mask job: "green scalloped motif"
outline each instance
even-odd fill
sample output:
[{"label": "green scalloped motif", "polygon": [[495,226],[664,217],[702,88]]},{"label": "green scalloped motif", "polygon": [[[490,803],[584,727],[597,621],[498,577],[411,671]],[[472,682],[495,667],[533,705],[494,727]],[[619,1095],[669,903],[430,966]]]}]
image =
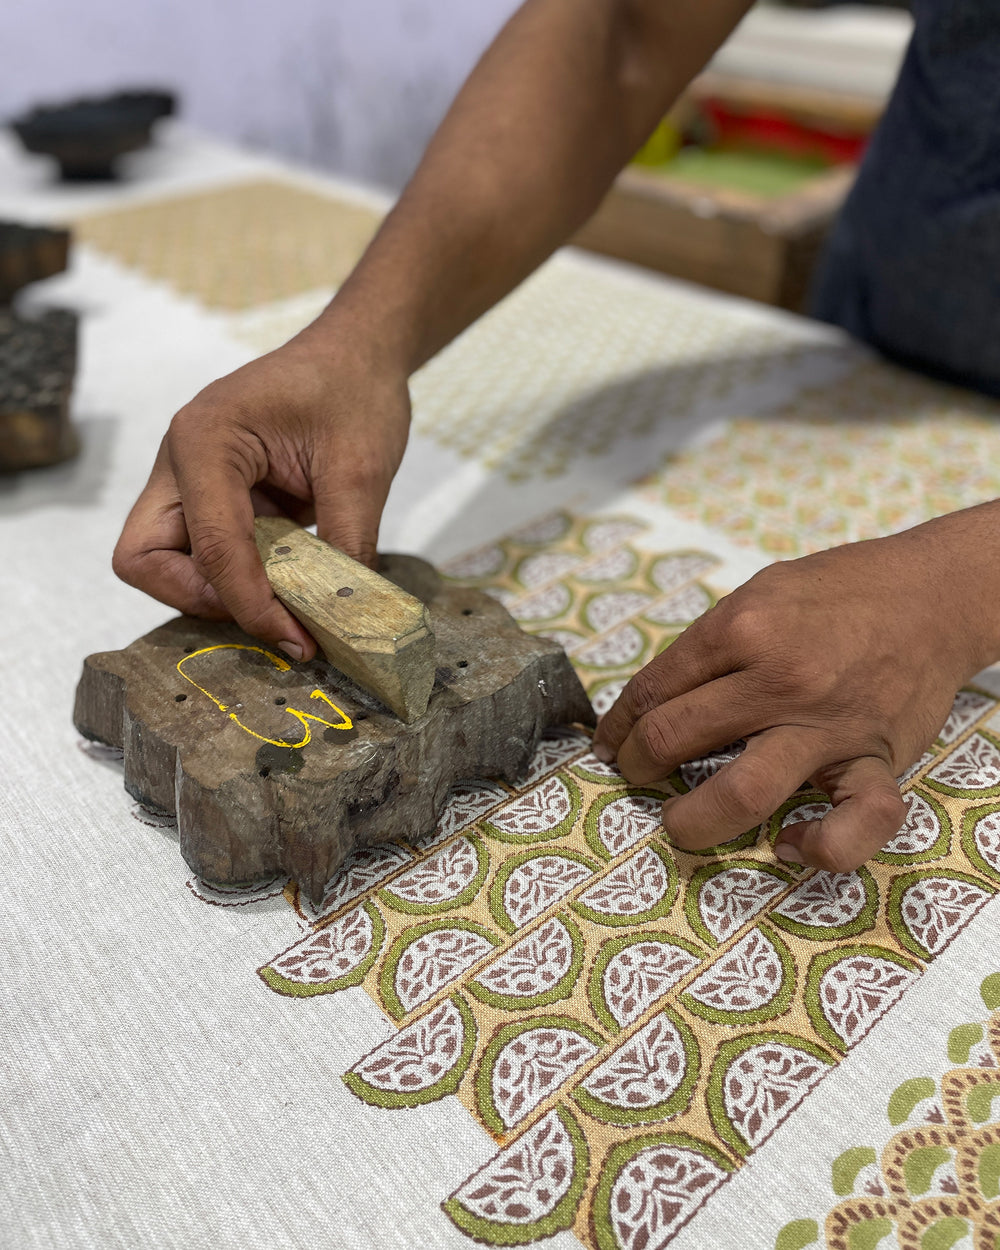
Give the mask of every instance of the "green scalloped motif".
[{"label": "green scalloped motif", "polygon": [[[405,899],[388,886],[379,890],[376,897],[387,906],[399,912],[412,915],[431,915],[464,907],[474,900],[487,876],[490,868],[489,852],[480,838],[472,834],[466,834],[461,838],[447,844],[434,855],[443,854],[463,841],[470,843],[474,849],[477,865],[476,872],[467,885],[460,893],[436,903],[418,904]],[[433,856],[429,856],[410,866],[398,877],[397,881],[409,872],[417,871]]]},{"label": "green scalloped motif", "polygon": [[[600,1048],[604,1045],[606,1039],[594,1029],[573,1017],[556,1015],[542,1015],[512,1022],[502,1026],[498,1029],[484,1050],[476,1072],[474,1087],[477,1109],[484,1124],[495,1136],[503,1136],[511,1132],[513,1127],[505,1124],[497,1110],[493,1098],[492,1081],[494,1067],[503,1050],[520,1035],[536,1029],[558,1029],[574,1033]],[[555,1092],[558,1086],[554,1085],[546,1092],[546,1097]]]},{"label": "green scalloped motif", "polygon": [[[570,905],[576,913],[585,919],[603,926],[633,926],[637,924],[645,924],[665,916],[670,912],[677,894],[679,880],[676,862],[668,852],[656,845],[648,844],[639,850],[647,851],[662,862],[667,878],[666,889],[658,902],[644,911],[626,914],[603,911],[593,908],[582,902],[582,896],[572,901]],[[624,860],[606,874],[604,880],[610,879],[629,862]],[[600,886],[601,880],[588,887],[586,893]]]},{"label": "green scalloped motif", "polygon": [[[589,1170],[589,1153],[584,1135],[569,1110],[561,1105],[554,1113],[568,1136],[572,1153],[572,1178],[565,1194],[544,1215],[530,1222],[519,1223],[508,1220],[495,1220],[472,1212],[462,1203],[459,1190],[442,1204],[442,1209],[460,1230],[475,1241],[491,1246],[504,1247],[526,1245],[571,1228],[587,1182]],[[477,1182],[476,1192],[480,1193],[489,1186],[500,1197],[504,1188],[504,1180],[491,1181],[491,1172],[502,1171],[504,1155],[524,1150],[523,1141],[540,1128],[536,1125],[488,1163],[461,1188],[466,1188]]]},{"label": "green scalloped motif", "polygon": [[873,857],[874,861],[890,864],[919,864],[941,859],[949,852],[953,832],[951,821],[943,805],[931,794],[925,790],[915,786],[908,792],[908,796],[916,796],[928,805],[933,811],[938,820],[941,831],[934,843],[920,853],[895,853],[883,850]]},{"label": "green scalloped motif", "polygon": [[[726,860],[719,863],[708,864],[692,873],[685,893],[683,905],[686,918],[691,930],[708,946],[713,948],[719,946],[719,941],[706,926],[702,917],[699,902],[701,890],[706,882],[721,873],[730,871],[735,868],[745,867],[752,871],[776,878],[786,885],[792,884],[797,879],[794,875],[773,865],[753,860]],[[766,900],[758,911],[747,915],[744,924],[748,924],[754,917],[763,914],[771,904],[772,900]]]},{"label": "green scalloped motif", "polygon": [[[659,591],[657,597],[663,599],[677,595],[693,586],[695,586],[704,593],[708,602],[701,615],[709,610],[717,604],[719,598],[711,589],[698,579],[693,580],[678,587],[676,591],[666,592]],[[691,623],[691,618],[687,617],[669,621],[652,621],[647,614],[643,612],[642,620],[658,628],[675,631],[674,637],[678,637],[685,627]]]},{"label": "green scalloped motif", "polygon": [[569,772],[579,779],[606,787],[616,787],[615,794],[619,798],[621,793],[628,788],[628,783],[625,777],[618,773],[610,773],[591,771],[577,760],[569,768]]},{"label": "green scalloped motif", "polygon": [[[667,796],[662,791],[640,788],[630,788],[624,792],[617,789],[596,799],[590,806],[586,813],[583,826],[585,839],[591,850],[602,860],[609,861],[615,857],[601,840],[599,832],[599,819],[605,808],[627,797],[646,797],[658,800],[661,804]],[[627,849],[635,849],[637,842]],[[594,780],[606,780],[595,776]],[[649,833],[656,833],[655,829]]]},{"label": "green scalloped motif", "polygon": [[[455,1061],[439,1078],[431,1083],[410,1089],[386,1090],[371,1083],[356,1071],[377,1055],[382,1055],[381,1063],[391,1062],[391,1055],[406,1045],[407,1037],[421,1027],[423,1020],[415,1021],[401,1030],[342,1076],[343,1083],[360,1099],[371,1105],[386,1109],[411,1108],[439,1100],[455,1092],[458,1088],[474,1053],[477,1036],[476,1022],[472,1012],[460,995],[456,994],[444,1003],[450,1002],[457,1011],[461,1027],[461,1036]],[[441,1003],[427,1015],[432,1016],[445,1004]]]},{"label": "green scalloped motif", "polygon": [[810,962],[806,976],[804,998],[806,1009],[814,1030],[840,1054],[846,1053],[848,1045],[832,1026],[823,1011],[821,1000],[821,981],[829,969],[844,960],[855,957],[865,957],[889,961],[908,972],[921,973],[922,965],[894,951],[872,944],[853,944],[817,954]]},{"label": "green scalloped motif", "polygon": [[820,803],[829,807],[830,803],[829,797],[823,792],[815,790],[797,792],[784,802],[762,827],[766,832],[767,839],[772,846],[776,843],[784,818],[797,807],[810,803]]},{"label": "green scalloped motif", "polygon": [[963,850],[973,866],[991,880],[1000,882],[1000,871],[982,856],[976,834],[976,830],[981,820],[1000,811],[1000,802],[994,801],[971,808],[965,812],[961,823],[960,839]]},{"label": "green scalloped motif", "polygon": [[630,933],[610,938],[601,946],[591,970],[588,986],[588,994],[595,1016],[604,1027],[614,1033],[620,1032],[622,1027],[615,1019],[608,1007],[604,992],[604,977],[608,963],[630,945],[648,942],[654,942],[685,950],[703,960],[707,958],[707,953],[692,941],[674,934],[666,934],[658,930],[649,930]]},{"label": "green scalloped motif", "polygon": [[[985,788],[970,789],[966,788],[957,788],[931,778],[929,774],[925,774],[921,779],[921,784],[951,797],[988,799],[1000,797],[1000,784]],[[970,737],[980,736],[1000,752],[1000,738],[980,727]]]},{"label": "green scalloped motif", "polygon": [[648,625],[640,626],[635,619],[628,618],[621,621],[608,631],[609,635],[626,628],[633,629],[641,641],[638,649],[632,658],[615,658],[608,662],[602,662],[583,658],[587,648],[581,648],[574,652],[573,666],[582,674],[602,677],[620,672],[629,674],[648,660],[653,652],[654,642]]},{"label": "green scalloped motif", "polygon": [[399,962],[405,952],[412,943],[428,933],[448,929],[458,929],[477,934],[494,946],[501,945],[502,939],[483,925],[471,920],[448,917],[439,917],[405,929],[391,946],[380,971],[378,981],[381,1004],[393,1020],[400,1020],[407,1014],[407,1010],[399,999],[395,989],[396,974]]},{"label": "green scalloped motif", "polygon": [[[383,918],[377,907],[370,900],[360,905],[372,923],[372,939],[369,951],[355,967],[341,977],[319,983],[303,983],[285,977],[273,967],[274,960],[258,969],[258,974],[268,987],[281,994],[294,997],[309,997],[337,992],[360,985],[378,957],[385,938],[386,928]],[[318,930],[309,937],[315,937],[324,930]],[[310,940],[304,937],[303,942]]]},{"label": "green scalloped motif", "polygon": [[752,1148],[731,1122],[725,1108],[724,1085],[729,1068],[746,1050],[759,1045],[773,1044],[788,1046],[809,1055],[830,1067],[835,1066],[839,1059],[817,1044],[800,1036],[781,1032],[762,1031],[744,1035],[722,1044],[719,1048],[712,1066],[706,1091],[706,1101],[713,1126],[720,1138],[743,1158],[752,1152]]},{"label": "green scalloped motif", "polygon": [[923,960],[930,960],[936,957],[915,938],[902,918],[902,898],[908,889],[922,879],[939,879],[966,883],[984,893],[996,894],[998,887],[986,880],[952,869],[924,869],[901,875],[892,881],[886,905],[886,917],[893,932],[900,944]]},{"label": "green scalloped motif", "polygon": [[[604,1164],[595,1190],[591,1208],[591,1232],[599,1250],[622,1250],[615,1231],[611,1200],[615,1185],[625,1168],[647,1149],[658,1147],[675,1147],[695,1152],[703,1157],[705,1161],[726,1175],[733,1173],[738,1166],[716,1147],[704,1141],[684,1133],[658,1132],[635,1137],[619,1144],[610,1151]],[[691,1214],[702,1204],[698,1201],[687,1215]]]},{"label": "green scalloped motif", "polygon": [[[838,925],[825,926],[804,924],[785,916],[775,909],[768,914],[768,921],[794,935],[813,941],[835,940],[859,935],[867,932],[874,926],[880,901],[878,888],[870,872],[862,866],[852,874],[860,880],[866,899],[860,912],[850,920]],[[802,882],[799,890],[808,890],[817,879],[815,875]],[[796,890],[778,905],[786,903],[795,896]]]},{"label": "green scalloped motif", "polygon": [[794,994],[796,972],[794,959],[779,935],[762,924],[751,930],[732,947],[720,955],[701,972],[698,980],[708,975],[715,964],[728,958],[740,943],[756,931],[771,945],[782,967],[782,979],[780,987],[775,995],[760,1007],[747,1009],[718,1008],[702,1002],[693,996],[692,992],[697,980],[680,996],[680,1001],[687,1010],[713,1023],[727,1025],[759,1023],[776,1018],[787,1011]]},{"label": "green scalloped motif", "polygon": [[508,933],[516,932],[518,927],[505,910],[503,899],[507,882],[514,872],[532,859],[554,856],[588,867],[592,874],[599,870],[599,864],[578,852],[562,848],[556,849],[533,848],[512,856],[502,864],[489,888],[488,902],[491,915],[499,926]]},{"label": "green scalloped motif", "polygon": [[[694,1033],[678,1014],[665,1007],[659,1015],[652,1018],[643,1028],[647,1028],[662,1016],[667,1019],[679,1035],[685,1058],[685,1070],[681,1081],[669,1097],[657,1103],[638,1108],[623,1107],[605,1100],[585,1088],[586,1082],[577,1087],[572,1096],[580,1109],[603,1123],[622,1126],[650,1124],[682,1113],[689,1104],[700,1073],[700,1050]],[[614,1063],[615,1056],[612,1052],[586,1080],[598,1078],[605,1067]],[[623,1051],[637,1042],[634,1034],[622,1046]]]},{"label": "green scalloped motif", "polygon": [[[585,953],[585,945],[579,928],[568,915],[553,917],[551,922],[561,925],[567,933],[572,949],[571,960],[566,972],[545,990],[531,995],[500,994],[483,985],[478,978],[466,984],[466,991],[486,1005],[509,1011],[535,1009],[568,998],[572,992],[581,969]],[[515,943],[500,958],[505,958],[514,952],[519,943]],[[535,930],[521,941],[527,942],[539,930]]]},{"label": "green scalloped motif", "polygon": [[551,828],[540,833],[526,835],[510,834],[493,823],[489,820],[483,820],[479,826],[483,833],[498,841],[520,845],[528,845],[555,840],[564,837],[572,830],[581,810],[583,801],[582,794],[578,786],[564,773],[559,772],[545,777],[524,794],[516,796],[505,807],[512,806],[539,787],[556,780],[566,789],[570,799],[570,811],[564,818]]}]

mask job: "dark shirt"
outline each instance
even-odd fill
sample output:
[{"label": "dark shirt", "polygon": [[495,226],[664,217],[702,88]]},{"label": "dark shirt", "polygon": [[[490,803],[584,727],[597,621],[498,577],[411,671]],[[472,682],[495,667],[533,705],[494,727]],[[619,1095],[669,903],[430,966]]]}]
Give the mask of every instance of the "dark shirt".
[{"label": "dark shirt", "polygon": [[915,31],[888,107],[870,143],[857,180],[831,236],[814,292],[814,312],[903,362],[1000,396],[1000,0],[914,0]]}]

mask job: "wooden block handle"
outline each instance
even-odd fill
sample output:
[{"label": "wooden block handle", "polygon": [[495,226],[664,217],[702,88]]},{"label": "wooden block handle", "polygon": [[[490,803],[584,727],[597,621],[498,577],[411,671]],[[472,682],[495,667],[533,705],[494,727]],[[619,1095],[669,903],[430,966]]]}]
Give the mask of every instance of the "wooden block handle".
[{"label": "wooden block handle", "polygon": [[425,605],[420,600],[284,517],[260,517],[255,520],[255,537],[267,576],[275,595],[309,631],[330,663],[384,702],[406,723],[417,720],[426,710],[434,680],[435,644]]}]

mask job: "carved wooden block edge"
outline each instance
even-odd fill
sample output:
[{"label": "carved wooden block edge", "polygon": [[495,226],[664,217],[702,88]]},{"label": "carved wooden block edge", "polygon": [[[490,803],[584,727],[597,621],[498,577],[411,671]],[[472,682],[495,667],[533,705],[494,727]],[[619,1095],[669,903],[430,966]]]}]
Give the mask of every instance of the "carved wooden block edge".
[{"label": "carved wooden block edge", "polygon": [[125,788],[138,800],[177,817],[181,854],[194,872],[207,881],[233,885],[288,873],[316,903],[333,873],[356,846],[400,839],[414,841],[434,830],[452,785],[460,779],[501,777],[513,784],[523,777],[545,728],[564,723],[594,724],[593,708],[560,645],[523,632],[502,606],[483,592],[446,584],[427,563],[412,557],[384,556],[381,572],[427,604],[436,639],[437,677],[426,715],[407,725],[324,661],[293,665],[232,626],[178,617],[122,649],[87,658],[77,692],[74,720],[83,736],[124,749]]}]

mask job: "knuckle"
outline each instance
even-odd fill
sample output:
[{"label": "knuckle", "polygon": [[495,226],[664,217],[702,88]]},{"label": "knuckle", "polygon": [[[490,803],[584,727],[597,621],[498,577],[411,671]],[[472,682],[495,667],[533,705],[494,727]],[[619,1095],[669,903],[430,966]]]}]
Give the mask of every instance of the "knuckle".
[{"label": "knuckle", "polygon": [[664,764],[673,764],[677,758],[679,743],[679,737],[669,715],[662,711],[645,715],[636,725],[634,729],[637,747],[644,756]]},{"label": "knuckle", "polygon": [[867,804],[872,822],[880,828],[884,828],[894,834],[902,827],[906,819],[906,806],[898,789],[886,786],[875,791],[870,795]]},{"label": "knuckle", "polygon": [[633,715],[643,716],[649,711],[663,702],[663,694],[659,676],[654,666],[651,664],[636,672],[626,685],[620,697],[625,708]]},{"label": "knuckle", "polygon": [[140,562],[131,546],[120,540],[112,553],[112,569],[116,576],[126,584],[136,586],[139,575]]},{"label": "knuckle", "polygon": [[760,823],[772,814],[775,804],[772,778],[769,769],[756,763],[752,758],[741,757],[737,766],[730,765],[720,771],[716,778],[716,786],[719,803],[725,816],[743,822],[747,828]]}]

